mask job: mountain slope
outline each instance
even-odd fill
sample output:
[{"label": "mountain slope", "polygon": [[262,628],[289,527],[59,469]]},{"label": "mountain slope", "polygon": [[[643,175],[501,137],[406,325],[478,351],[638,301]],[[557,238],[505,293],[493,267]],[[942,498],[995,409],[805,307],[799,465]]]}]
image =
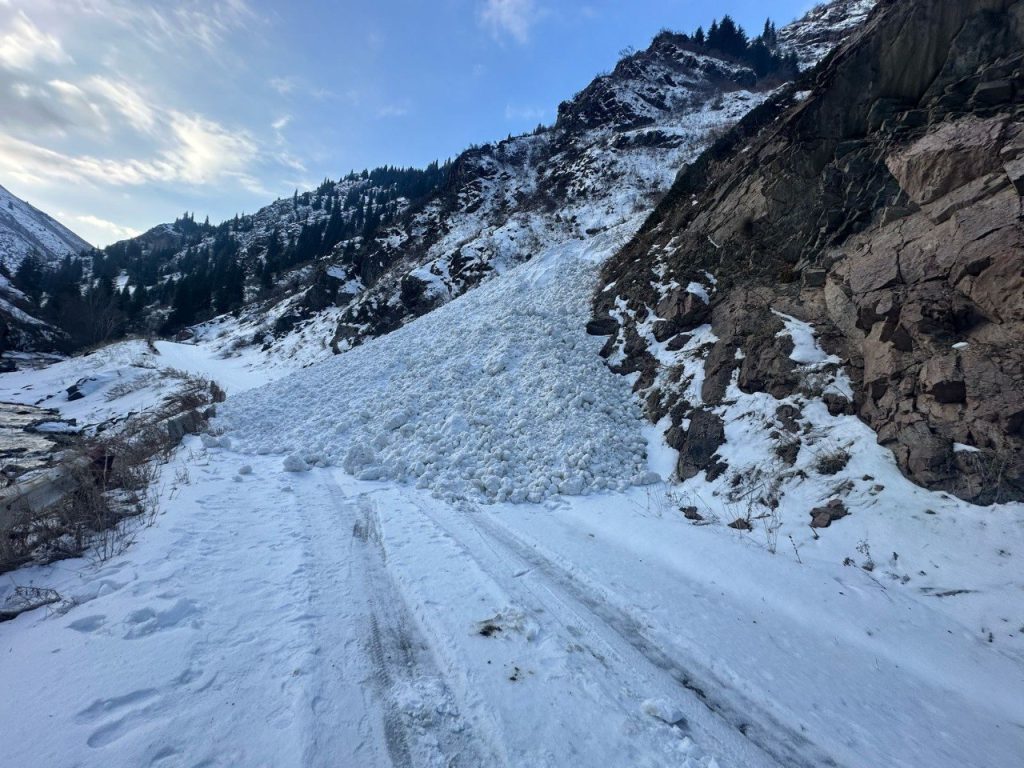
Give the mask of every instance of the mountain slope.
[{"label": "mountain slope", "polygon": [[83,252],[92,250],[92,246],[53,218],[13,195],[0,185],[0,262],[4,263],[11,272],[15,271],[24,257],[33,251],[44,263],[57,263],[67,255],[76,256]]},{"label": "mountain slope", "polygon": [[[33,254],[43,266],[55,266],[67,256],[75,257],[93,247],[51,217],[15,196],[0,185],[0,262],[13,274],[27,255]],[[66,342],[66,333],[38,316],[39,308],[5,276],[0,275],[0,354],[9,349],[23,351],[52,350]]]},{"label": "mountain slope", "polygon": [[[794,90],[754,113],[684,173],[636,239],[607,267],[596,310],[599,321],[616,330],[605,351],[620,371],[637,373],[652,420],[668,419],[668,441],[681,452],[677,473],[739,476],[751,468],[726,463],[731,402],[765,392],[776,399],[780,415],[766,414],[765,436],[789,465],[815,451],[784,425],[800,418],[802,405],[786,398],[824,401],[834,417],[853,412],[873,427],[907,474],[917,482],[984,503],[1024,496],[1024,324],[1021,207],[1024,126],[1021,122],[1024,4],[1007,0],[882,2],[866,27]],[[829,354],[804,356],[798,338],[810,335],[812,326]]]},{"label": "mountain slope", "polygon": [[[97,271],[104,276],[147,288],[144,294],[121,297],[120,306],[134,305],[124,319],[124,327],[173,334],[214,315],[220,317],[188,332],[230,351],[256,345],[270,358],[306,362],[351,348],[368,338],[387,333],[553,245],[588,238],[650,208],[670,186],[681,164],[765,98],[789,67],[780,47],[768,72],[701,45],[685,35],[664,32],[646,50],[628,55],[610,72],[561,105],[555,126],[467,151],[449,163],[422,170],[386,168],[352,175],[215,226],[186,217],[109,248]],[[861,21],[867,4],[843,2],[824,20],[812,16],[783,30],[794,49],[806,39],[820,39],[828,26],[848,27]]]}]

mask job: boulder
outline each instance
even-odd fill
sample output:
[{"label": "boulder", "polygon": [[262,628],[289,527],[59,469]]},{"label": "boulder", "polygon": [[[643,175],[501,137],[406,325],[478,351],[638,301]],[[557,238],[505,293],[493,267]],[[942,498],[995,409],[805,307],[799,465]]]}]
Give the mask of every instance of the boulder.
[{"label": "boulder", "polygon": [[724,422],[716,413],[697,408],[690,415],[690,423],[679,446],[679,455],[677,467],[677,476],[681,479],[688,479],[709,468],[718,449],[725,441]]}]

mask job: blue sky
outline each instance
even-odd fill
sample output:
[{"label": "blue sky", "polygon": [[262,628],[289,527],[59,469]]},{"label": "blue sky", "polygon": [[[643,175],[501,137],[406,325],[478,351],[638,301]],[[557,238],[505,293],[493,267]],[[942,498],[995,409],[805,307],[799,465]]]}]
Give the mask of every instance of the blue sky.
[{"label": "blue sky", "polygon": [[355,169],[385,164],[418,166],[454,155],[472,143],[482,143],[554,121],[558,103],[613,66],[625,46],[644,47],[661,28],[688,31],[727,11],[754,33],[769,14],[780,26],[810,8],[811,0],[636,0],[632,2],[543,0],[370,0],[366,2],[223,0],[0,0],[0,184],[56,217],[90,241],[101,246],[171,219],[186,209],[218,221]]}]

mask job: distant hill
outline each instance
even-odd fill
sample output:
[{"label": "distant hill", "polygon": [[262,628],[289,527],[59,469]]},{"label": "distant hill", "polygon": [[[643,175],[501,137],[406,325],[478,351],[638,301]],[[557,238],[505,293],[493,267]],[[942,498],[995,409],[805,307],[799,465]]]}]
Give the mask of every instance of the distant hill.
[{"label": "distant hill", "polygon": [[84,251],[91,251],[94,247],[50,216],[12,194],[0,185],[0,259],[13,273],[27,254],[34,252],[47,264],[57,263],[67,255],[77,255]]}]

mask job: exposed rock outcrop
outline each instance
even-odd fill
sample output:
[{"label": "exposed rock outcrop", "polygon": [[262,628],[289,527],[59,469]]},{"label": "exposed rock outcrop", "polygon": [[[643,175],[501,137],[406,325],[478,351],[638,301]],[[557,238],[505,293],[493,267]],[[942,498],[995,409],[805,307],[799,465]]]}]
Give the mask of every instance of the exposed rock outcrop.
[{"label": "exposed rock outcrop", "polygon": [[604,281],[615,289],[599,293],[594,312],[622,320],[610,346],[621,350],[621,370],[636,370],[652,358],[635,330],[651,313],[681,334],[706,321],[665,302],[667,288],[714,277],[718,283],[707,311],[717,342],[704,361],[703,408],[719,403],[734,375],[741,390],[782,396],[803,385],[793,373],[788,337],[776,334],[773,309],[815,324],[825,349],[842,360],[855,386],[855,403],[829,402],[829,409],[855,411],[893,451],[902,469],[916,482],[983,503],[1024,496],[1024,133],[1024,0],[882,0],[863,29],[793,88],[754,112],[685,171],[637,237],[606,268]]}]

